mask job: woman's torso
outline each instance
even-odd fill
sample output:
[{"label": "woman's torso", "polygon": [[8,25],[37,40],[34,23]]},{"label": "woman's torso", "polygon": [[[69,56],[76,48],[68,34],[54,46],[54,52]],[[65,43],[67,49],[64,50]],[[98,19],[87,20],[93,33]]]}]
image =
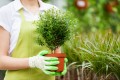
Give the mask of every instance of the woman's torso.
[{"label": "woman's torso", "polygon": [[[47,49],[44,47],[38,46],[35,42],[36,34],[34,32],[36,28],[36,27],[30,26],[34,24],[31,23],[31,21],[37,20],[39,15],[38,14],[34,15],[30,13],[27,9],[24,8],[20,2],[20,0],[15,0],[15,1],[0,9],[0,12],[3,12],[1,13],[0,14],[2,17],[0,17],[1,18],[3,19],[0,19],[0,25],[4,27],[8,32],[10,32],[11,37],[10,40],[10,48],[9,52],[11,57],[20,58],[26,58],[34,56],[38,54],[38,52],[44,49]],[[30,69],[16,70],[12,71],[14,70],[8,70],[6,73],[5,80],[54,80],[54,77],[49,76],[44,74],[40,69],[34,68],[35,69]],[[53,7],[52,5],[46,4],[42,2],[40,10],[40,14],[41,13],[48,9]],[[20,9],[23,9],[23,14],[25,18],[25,21],[22,20],[20,15],[19,12]],[[5,27],[5,23],[7,24]],[[6,19],[5,21],[3,20]],[[25,27],[26,26],[28,27]]]},{"label": "woman's torso", "polygon": [[[37,14],[33,14],[29,12],[26,8],[24,8],[20,1],[21,0],[16,0],[12,2],[7,5],[2,7],[1,9],[0,7],[0,25],[9,32],[10,32],[11,37],[10,40],[10,48],[8,53],[11,54],[15,47],[17,43],[19,34],[20,32],[20,27],[22,20],[21,22],[21,18],[19,12],[20,9],[23,8],[23,12],[26,19],[26,21],[31,21],[38,20],[39,15]],[[44,12],[44,11],[54,7],[56,8],[55,6],[48,4],[45,3],[40,0],[39,0],[40,6],[39,10],[41,14],[42,13]]]}]

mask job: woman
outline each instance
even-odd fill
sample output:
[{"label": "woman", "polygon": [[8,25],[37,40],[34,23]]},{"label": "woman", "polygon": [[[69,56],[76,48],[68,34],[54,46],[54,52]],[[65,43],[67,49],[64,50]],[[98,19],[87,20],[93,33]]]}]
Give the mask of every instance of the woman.
[{"label": "woman", "polygon": [[[7,70],[4,80],[55,80],[55,77],[53,76],[60,75],[64,75],[66,72],[66,65],[65,67],[63,71],[64,72],[58,73],[53,71],[58,69],[55,65],[59,64],[59,62],[57,58],[53,57],[46,57],[43,55],[48,54],[48,51],[43,50],[48,48],[40,46],[35,43],[36,34],[35,31],[36,27],[33,23],[33,21],[38,20],[39,14],[39,13],[43,13],[44,11],[49,9],[55,7],[55,6],[48,4],[41,2],[43,1],[37,0],[16,0],[1,8],[0,9],[0,70]],[[61,51],[59,47],[56,51]]]}]

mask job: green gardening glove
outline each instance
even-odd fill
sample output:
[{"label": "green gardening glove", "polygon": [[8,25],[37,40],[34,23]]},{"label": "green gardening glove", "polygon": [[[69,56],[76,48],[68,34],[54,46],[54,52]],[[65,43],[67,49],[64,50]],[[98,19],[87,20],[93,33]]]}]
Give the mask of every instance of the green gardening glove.
[{"label": "green gardening glove", "polygon": [[[45,73],[46,73],[53,76],[61,76],[66,74],[67,72],[67,68],[66,63],[67,65],[68,60],[69,59],[65,58],[64,66],[64,70],[61,72],[48,71],[45,71]],[[49,53],[47,52],[49,51],[44,50],[45,51],[40,51],[42,52],[38,55],[43,56]],[[49,61],[48,60],[48,62],[49,62]]]},{"label": "green gardening glove", "polygon": [[67,68],[66,63],[67,65],[68,60],[69,59],[65,58],[64,66],[64,70],[61,72],[54,72],[56,73],[52,75],[55,76],[61,76],[66,74],[67,72]]},{"label": "green gardening glove", "polygon": [[[67,68],[66,63],[67,65],[68,60],[69,59],[65,58],[64,66],[64,70],[61,72],[57,72],[53,70],[57,69],[56,70],[59,68],[55,68],[56,66],[56,63],[52,65],[55,65],[55,66],[51,66],[51,71],[50,69],[48,70],[42,71],[45,73],[49,75],[56,76],[61,76],[66,74],[67,72]],[[43,56],[49,53],[47,52],[49,51],[44,50],[40,52],[39,55],[39,56]],[[48,63],[53,62],[53,60],[47,60]]]},{"label": "green gardening glove", "polygon": [[49,53],[47,52],[49,51],[43,50],[45,51],[41,51],[37,56],[30,57],[29,60],[29,64],[30,68],[36,68],[34,67],[41,69],[45,74],[50,75],[54,75],[55,73],[56,72],[52,72],[58,70],[58,67],[55,65],[59,64],[58,58],[54,57],[49,57],[43,56]]}]

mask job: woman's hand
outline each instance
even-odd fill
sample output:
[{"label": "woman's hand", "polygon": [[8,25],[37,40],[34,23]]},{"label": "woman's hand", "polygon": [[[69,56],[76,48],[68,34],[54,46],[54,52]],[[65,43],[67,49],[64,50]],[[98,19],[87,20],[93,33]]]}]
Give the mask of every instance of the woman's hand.
[{"label": "woman's hand", "polygon": [[[55,76],[61,76],[66,74],[67,72],[67,65],[66,67],[68,60],[69,59],[65,58],[64,65],[64,70],[61,72],[56,72],[52,75]],[[61,53],[61,47],[59,47],[53,52],[56,53]]]},{"label": "woman's hand", "polygon": [[55,71],[59,68],[55,66],[58,64],[59,64],[58,58],[52,57],[47,57],[43,55],[49,54],[47,53],[49,52],[45,50],[43,51],[42,51],[36,56],[29,58],[29,65],[31,68],[35,68],[36,67],[40,69],[46,74],[50,75],[54,75],[55,74],[54,69]]},{"label": "woman's hand", "polygon": [[67,64],[68,60],[69,59],[65,58],[64,66],[64,70],[61,72],[56,72],[52,75],[55,76],[61,76],[66,74],[67,72]]}]

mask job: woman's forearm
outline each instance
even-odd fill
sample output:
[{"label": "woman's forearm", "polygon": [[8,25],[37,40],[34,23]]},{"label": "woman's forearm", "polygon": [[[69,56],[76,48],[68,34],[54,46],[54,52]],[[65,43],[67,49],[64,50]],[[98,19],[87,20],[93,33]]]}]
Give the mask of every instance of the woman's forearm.
[{"label": "woman's forearm", "polygon": [[10,47],[9,48],[10,44],[10,33],[4,29],[2,28],[4,27],[0,26],[0,70],[15,70],[24,69],[29,67],[28,62],[28,58],[13,58],[8,56],[8,52]]},{"label": "woman's forearm", "polygon": [[0,70],[16,70],[29,68],[29,64],[28,63],[29,61],[28,60],[30,59],[26,58],[14,58],[7,56],[0,56]]}]

